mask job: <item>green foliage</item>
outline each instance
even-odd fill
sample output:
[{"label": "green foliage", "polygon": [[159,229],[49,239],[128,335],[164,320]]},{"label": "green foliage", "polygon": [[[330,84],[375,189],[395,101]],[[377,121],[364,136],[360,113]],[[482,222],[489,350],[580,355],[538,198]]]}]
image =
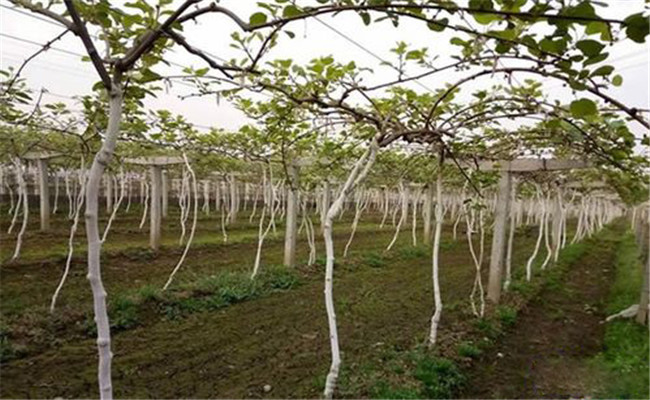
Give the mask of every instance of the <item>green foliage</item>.
[{"label": "green foliage", "polygon": [[11,360],[16,358],[20,358],[24,350],[19,346],[14,345],[10,340],[8,331],[4,323],[0,323],[0,363],[4,363]]},{"label": "green foliage", "polygon": [[413,246],[406,246],[400,248],[398,253],[401,258],[406,260],[417,259],[429,256],[429,249],[423,246],[411,247]]},{"label": "green foliage", "polygon": [[508,291],[519,293],[526,297],[533,293],[534,289],[533,285],[525,281],[525,279],[520,279],[516,280],[513,280],[510,285]]},{"label": "green foliage", "polygon": [[314,260],[314,265],[319,267],[321,268],[325,268],[327,259],[326,260],[326,256],[317,256],[315,262]]},{"label": "green foliage", "polygon": [[571,103],[570,108],[572,115],[576,118],[584,118],[582,117],[593,115],[597,113],[597,108],[596,104],[592,101],[583,97],[582,99],[576,100]]},{"label": "green foliage", "polygon": [[143,302],[152,301],[160,301],[162,298],[162,293],[160,289],[155,286],[151,285],[146,285],[137,290],[137,295],[138,299]]},{"label": "green foliage", "polygon": [[213,310],[225,307],[232,304],[257,298],[273,291],[289,290],[300,283],[295,272],[284,267],[267,267],[255,279],[251,279],[249,272],[227,272],[203,278],[196,282],[189,283],[180,287],[178,291],[172,292],[161,301],[164,314],[171,319],[180,317],[187,313],[191,313],[206,310]]},{"label": "green foliage", "polygon": [[138,315],[138,304],[133,300],[124,296],[117,296],[109,305],[109,316],[111,327],[114,331],[124,330],[134,328],[139,324]]},{"label": "green foliage", "polygon": [[485,318],[475,320],[475,325],[477,329],[491,339],[495,339],[497,337],[501,334],[501,330],[499,328],[494,322],[490,320]]},{"label": "green foliage", "polygon": [[266,23],[267,19],[267,17],[264,13],[260,12],[256,12],[258,13],[255,13],[250,16],[249,23],[252,25],[260,25]]},{"label": "green foliage", "polygon": [[417,363],[414,375],[423,385],[422,393],[425,398],[438,399],[453,398],[455,392],[464,384],[466,379],[453,361],[443,358],[425,355]]},{"label": "green foliage", "polygon": [[[647,327],[638,324],[633,320],[615,320],[605,325],[604,351],[593,360],[595,367],[603,371],[607,377],[604,381],[604,390],[600,395],[605,398],[648,398],[650,385],[649,378],[649,363],[650,343]],[[616,263],[616,276],[608,298],[606,309],[608,313],[615,313],[637,302],[643,278],[634,236],[628,232],[619,245]]]},{"label": "green foliage", "polygon": [[510,327],[514,325],[516,321],[517,315],[517,310],[511,307],[504,305],[500,305],[497,309],[497,314],[500,321],[503,327]]},{"label": "green foliage", "polygon": [[279,266],[265,271],[265,279],[271,289],[278,290],[288,290],[298,285],[299,281],[298,277],[294,272],[283,266]]},{"label": "green foliage", "polygon": [[417,399],[421,398],[419,391],[417,389],[413,388],[392,387],[387,383],[382,381],[378,383],[371,389],[370,394],[370,398],[375,399]]},{"label": "green foliage", "polygon": [[629,16],[624,20],[626,28],[626,33],[629,38],[634,41],[638,43],[644,43],[646,37],[650,32],[650,23],[648,19],[648,16],[641,13],[637,13]]},{"label": "green foliage", "polygon": [[363,257],[363,263],[373,268],[381,268],[385,266],[386,266],[386,261],[384,257],[380,254],[376,252],[367,252]]},{"label": "green foliage", "polygon": [[457,348],[458,354],[463,357],[474,358],[478,358],[482,353],[481,349],[477,346],[471,342],[464,341],[460,343]]}]

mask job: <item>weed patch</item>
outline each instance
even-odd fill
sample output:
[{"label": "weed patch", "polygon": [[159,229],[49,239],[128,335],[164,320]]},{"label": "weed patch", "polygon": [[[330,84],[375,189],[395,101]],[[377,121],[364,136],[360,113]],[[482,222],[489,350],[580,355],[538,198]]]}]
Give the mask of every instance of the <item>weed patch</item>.
[{"label": "weed patch", "polygon": [[[604,345],[605,350],[593,359],[595,367],[605,372],[607,376],[604,389],[600,396],[607,398],[649,398],[649,375],[648,356],[650,349],[647,327],[638,324],[632,320],[617,320],[607,323],[605,330]],[[637,302],[642,283],[642,269],[633,235],[627,234],[623,239],[619,247],[616,263],[616,277],[611,289],[606,308],[608,313],[615,313]]]},{"label": "weed patch", "polygon": [[425,398],[439,399],[452,398],[454,394],[465,382],[465,378],[458,367],[453,361],[442,358],[430,356],[424,356],[418,361],[414,375],[422,384],[422,393]]},{"label": "weed patch", "polygon": [[407,246],[399,249],[398,253],[400,258],[407,260],[417,259],[426,257],[429,255],[429,251],[426,247],[420,246],[412,247],[414,246]]},{"label": "weed patch", "polygon": [[514,308],[506,305],[502,305],[497,308],[497,314],[502,326],[507,328],[512,326],[515,324],[517,316],[517,310]]},{"label": "weed patch", "polygon": [[478,358],[482,354],[482,350],[470,341],[466,341],[459,344],[457,348],[457,352],[461,357],[474,358]]},{"label": "weed patch", "polygon": [[386,266],[386,261],[382,255],[376,252],[369,252],[364,255],[362,260],[364,264],[369,266],[373,268],[381,268]]}]

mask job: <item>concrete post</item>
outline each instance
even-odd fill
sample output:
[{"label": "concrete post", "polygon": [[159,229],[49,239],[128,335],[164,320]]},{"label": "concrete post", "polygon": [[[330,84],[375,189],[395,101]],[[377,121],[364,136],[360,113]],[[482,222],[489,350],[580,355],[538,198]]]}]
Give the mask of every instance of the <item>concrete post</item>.
[{"label": "concrete post", "polygon": [[506,244],[506,234],[508,217],[510,212],[510,203],[512,179],[510,171],[504,170],[500,172],[499,190],[496,202],[495,219],[490,262],[487,298],[497,305],[500,299],[502,274]]},{"label": "concrete post", "polygon": [[165,218],[168,216],[168,207],[169,191],[169,187],[167,171],[162,171],[162,217]]},{"label": "concrete post", "polygon": [[40,216],[41,230],[45,231],[49,230],[50,226],[50,211],[49,196],[48,173],[48,159],[38,159],[37,161],[39,173],[39,182],[40,204]]},{"label": "concrete post", "polygon": [[291,186],[287,192],[286,228],[285,233],[284,260],[284,265],[288,267],[294,267],[295,265],[296,242],[297,234],[297,226],[299,197],[298,182],[299,176],[298,171],[298,167],[294,165],[288,165],[289,179],[291,183]]},{"label": "concrete post", "polygon": [[158,250],[160,245],[161,233],[161,200],[162,178],[162,167],[158,165],[151,165],[150,169],[151,171],[151,183],[152,181],[151,189],[150,212],[150,247],[154,250]]}]

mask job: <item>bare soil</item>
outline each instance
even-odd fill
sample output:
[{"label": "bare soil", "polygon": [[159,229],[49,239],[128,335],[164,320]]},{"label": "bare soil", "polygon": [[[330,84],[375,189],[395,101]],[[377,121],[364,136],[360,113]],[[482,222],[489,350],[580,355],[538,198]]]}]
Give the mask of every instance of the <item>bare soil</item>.
[{"label": "bare soil", "polygon": [[599,374],[590,365],[590,360],[603,349],[604,319],[604,306],[613,278],[616,250],[622,231],[619,226],[614,234],[599,238],[597,243],[591,240],[590,250],[568,272],[562,280],[549,282],[536,299],[531,302],[520,314],[513,329],[475,365],[471,372],[471,379],[463,398],[591,398],[599,391]]},{"label": "bare soil", "polygon": [[[330,360],[327,324],[323,302],[322,270],[317,269],[305,277],[303,284],[294,289],[238,304],[216,311],[191,314],[179,320],[148,321],[144,326],[113,334],[115,396],[135,398],[292,397],[319,397]],[[424,341],[433,309],[430,251],[425,251],[421,256],[395,256],[390,263],[377,268],[343,264],[336,269],[335,294],[343,358],[346,367],[352,368],[374,360],[374,356],[383,349],[408,349]],[[0,397],[67,397],[84,398],[96,396],[96,348],[93,338],[70,338],[64,326],[51,341],[51,347],[1,365]],[[451,232],[447,230],[442,256],[441,280],[443,299],[450,307],[443,317],[440,334],[441,347],[454,340],[454,321],[459,319],[452,305],[467,299],[473,280],[473,265],[461,230],[458,242],[451,243]],[[26,305],[46,304],[61,270],[61,263],[35,262],[2,266],[3,301],[13,296],[12,310],[19,315]],[[147,283],[160,283],[168,273],[178,249],[165,249],[156,255],[117,253],[106,257],[104,269],[109,295],[118,290]],[[190,262],[184,269],[185,279],[211,273],[220,268],[250,267],[256,243],[203,246],[190,252]],[[84,265],[80,259],[62,300],[61,307],[84,307],[90,304],[89,290],[83,277]],[[351,249],[359,256],[372,252],[381,252],[390,240],[393,230],[387,227],[382,231],[358,232]],[[516,262],[521,263],[529,253],[533,238],[522,234],[517,241]],[[269,243],[264,256],[268,263],[281,260],[282,243],[278,240]],[[412,248],[410,230],[405,229],[392,253],[397,254]],[[337,235],[337,247],[340,252],[348,236],[343,231]],[[306,246],[302,244],[300,259],[306,259]],[[113,240],[122,240],[118,228]],[[271,385],[271,392],[264,393],[264,385]],[[362,391],[355,396],[366,397],[370,394]]]}]

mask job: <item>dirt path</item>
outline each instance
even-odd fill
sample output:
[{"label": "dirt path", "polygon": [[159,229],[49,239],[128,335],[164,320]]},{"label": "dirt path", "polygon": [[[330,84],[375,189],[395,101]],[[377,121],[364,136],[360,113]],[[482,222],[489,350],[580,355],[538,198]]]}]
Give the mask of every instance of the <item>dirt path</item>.
[{"label": "dirt path", "polygon": [[561,278],[548,283],[537,298],[520,314],[515,325],[501,342],[481,359],[471,373],[467,391],[463,394],[464,398],[591,398],[598,389],[598,377],[589,366],[589,360],[602,349],[604,326],[599,323],[604,319],[603,308],[613,277],[615,255],[621,232],[615,230],[597,240],[589,240],[589,251]]}]

